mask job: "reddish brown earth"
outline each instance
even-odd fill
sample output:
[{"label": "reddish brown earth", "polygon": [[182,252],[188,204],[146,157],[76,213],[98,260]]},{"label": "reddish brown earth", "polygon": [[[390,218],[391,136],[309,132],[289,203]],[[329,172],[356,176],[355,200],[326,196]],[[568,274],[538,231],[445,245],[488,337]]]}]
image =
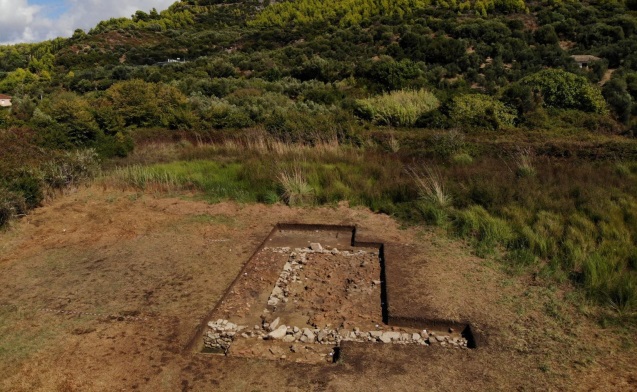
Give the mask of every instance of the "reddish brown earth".
[{"label": "reddish brown earth", "polygon": [[[637,351],[634,331],[627,327],[601,327],[597,320],[598,308],[567,286],[544,281],[539,274],[509,274],[499,261],[474,257],[469,247],[425,228],[403,228],[390,217],[347,207],[302,208],[224,203],[212,205],[197,201],[107,190],[93,187],[57,199],[0,234],[0,391],[108,391],[131,390],[162,391],[188,390],[267,391],[303,391],[540,390],[637,390]],[[422,315],[458,321],[468,320],[484,334],[486,344],[472,351],[393,345],[347,343],[341,361],[336,364],[305,364],[288,361],[206,355],[183,349],[263,239],[277,222],[356,224],[366,236],[380,239],[398,252],[386,275],[391,289],[390,311],[403,315]]]}]

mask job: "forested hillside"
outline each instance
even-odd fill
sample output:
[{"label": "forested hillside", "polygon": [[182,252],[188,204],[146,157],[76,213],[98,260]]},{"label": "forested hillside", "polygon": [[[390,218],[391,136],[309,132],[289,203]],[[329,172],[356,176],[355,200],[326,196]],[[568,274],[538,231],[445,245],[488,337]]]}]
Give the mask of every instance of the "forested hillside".
[{"label": "forested hillside", "polygon": [[[71,38],[0,47],[0,94],[12,95],[12,108],[0,108],[0,225],[40,204],[47,194],[97,175],[98,162],[121,162],[138,147],[148,143],[173,141],[208,143],[254,135],[272,142],[312,146],[334,143],[360,152],[356,159],[340,157],[306,162],[316,204],[346,199],[412,222],[428,222],[470,240],[480,254],[496,254],[505,248],[508,262],[515,266],[543,265],[541,274],[580,283],[591,296],[622,311],[637,309],[637,198],[637,145],[633,138],[637,125],[637,1],[409,0],[299,0],[272,3],[183,0],[164,11],[138,11],[129,18],[109,19],[86,32],[78,29]],[[269,202],[283,196],[279,175],[260,171],[264,156],[236,157],[236,170],[224,173],[258,201]],[[404,167],[425,163],[438,169],[420,172]],[[572,55],[593,55],[581,68]],[[199,189],[205,189],[190,177],[177,180]],[[187,160],[198,156],[193,152],[179,156]],[[205,170],[231,170],[214,166]],[[440,183],[448,184],[443,195]]]}]

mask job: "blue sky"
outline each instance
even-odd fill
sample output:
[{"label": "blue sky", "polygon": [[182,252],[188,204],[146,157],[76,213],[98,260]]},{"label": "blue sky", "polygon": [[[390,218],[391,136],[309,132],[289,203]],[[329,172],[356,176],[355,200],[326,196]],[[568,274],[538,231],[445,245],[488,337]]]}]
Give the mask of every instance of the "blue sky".
[{"label": "blue sky", "polygon": [[10,44],[24,42],[35,42],[58,37],[70,37],[75,29],[80,28],[87,30],[96,25],[99,21],[115,17],[129,17],[137,10],[149,11],[150,9],[155,8],[160,11],[165,9],[177,0],[0,0],[0,44]]},{"label": "blue sky", "polygon": [[28,2],[28,3],[44,7],[43,8],[43,13],[45,14],[50,18],[56,18],[63,14],[63,13],[69,9],[69,5],[65,1],[57,0],[33,0]]}]

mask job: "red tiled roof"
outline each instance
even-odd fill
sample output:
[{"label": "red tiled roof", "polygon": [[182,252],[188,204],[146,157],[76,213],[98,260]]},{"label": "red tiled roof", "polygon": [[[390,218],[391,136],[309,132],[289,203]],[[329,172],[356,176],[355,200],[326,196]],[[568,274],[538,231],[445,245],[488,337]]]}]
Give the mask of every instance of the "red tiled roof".
[{"label": "red tiled roof", "polygon": [[0,95],[0,99],[11,99],[12,97],[7,95],[1,94]]}]

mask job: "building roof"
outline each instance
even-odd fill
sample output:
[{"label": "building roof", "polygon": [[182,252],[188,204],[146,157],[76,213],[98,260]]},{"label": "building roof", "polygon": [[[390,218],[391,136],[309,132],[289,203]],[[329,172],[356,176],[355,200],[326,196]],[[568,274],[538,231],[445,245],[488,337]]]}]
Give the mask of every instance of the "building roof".
[{"label": "building roof", "polygon": [[571,56],[576,62],[580,63],[581,62],[588,62],[601,60],[601,58],[591,55],[573,55]]},{"label": "building roof", "polygon": [[4,94],[0,94],[0,99],[10,99],[13,97]]}]

